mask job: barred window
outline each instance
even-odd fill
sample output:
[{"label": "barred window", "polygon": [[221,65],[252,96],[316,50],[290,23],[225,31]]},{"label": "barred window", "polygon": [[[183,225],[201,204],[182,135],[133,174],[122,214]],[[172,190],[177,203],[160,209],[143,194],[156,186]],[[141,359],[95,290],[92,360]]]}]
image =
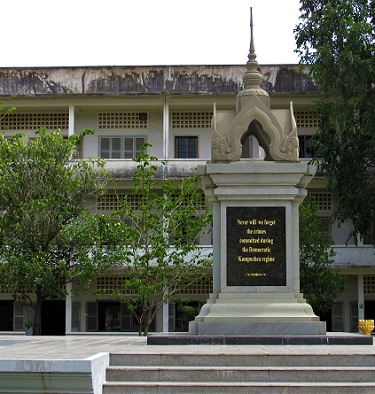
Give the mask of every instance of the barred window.
[{"label": "barred window", "polygon": [[182,136],[184,137],[175,137],[175,158],[198,158],[198,137],[196,136],[192,137],[186,136]]},{"label": "barred window", "polygon": [[99,137],[100,141],[99,153],[101,158],[106,159],[131,159],[136,157],[141,151],[142,146],[146,141],[145,137],[130,137],[126,136],[110,137],[103,137]]},{"label": "barred window", "polygon": [[314,157],[315,153],[314,143],[313,136],[305,135],[300,135],[302,136],[298,136],[299,142],[299,157],[302,158],[310,158]]}]

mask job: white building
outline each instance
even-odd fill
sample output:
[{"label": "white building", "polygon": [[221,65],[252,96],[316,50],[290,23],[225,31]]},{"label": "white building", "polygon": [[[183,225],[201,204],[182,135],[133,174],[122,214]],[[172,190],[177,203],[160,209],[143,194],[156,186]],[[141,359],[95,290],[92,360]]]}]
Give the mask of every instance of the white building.
[{"label": "white building", "polygon": [[[0,101],[7,107],[15,106],[17,111],[1,120],[0,129],[7,137],[22,132],[32,137],[38,127],[44,126],[51,130],[59,128],[68,136],[87,128],[96,129],[96,134],[85,138],[81,148],[81,157],[101,157],[106,159],[108,171],[116,177],[116,193],[129,193],[133,187],[132,174],[134,167],[132,160],[145,140],[153,145],[151,154],[167,162],[164,177],[187,176],[193,174],[197,165],[211,159],[211,123],[214,104],[218,110],[235,110],[237,92],[241,90],[245,65],[192,66],[42,68],[0,68]],[[314,195],[325,230],[331,232],[336,253],[335,265],[347,276],[347,288],[338,298],[331,314],[327,315],[327,331],[357,331],[357,318],[375,318],[375,276],[374,235],[371,231],[359,246],[345,244],[351,228],[350,224],[339,226],[329,223],[335,198],[325,190],[326,180],[318,175],[309,186],[309,193]],[[117,278],[113,275],[99,278],[92,290],[80,298],[45,302],[42,320],[42,334],[59,334],[74,332],[119,331],[137,331],[136,324],[130,312],[109,296]],[[289,109],[289,101],[293,101],[300,142],[300,156],[306,160],[310,157],[309,142],[318,125],[311,111],[312,102],[321,95],[320,90],[298,65],[270,65],[261,67],[265,89],[271,97],[271,109]],[[13,301],[12,295],[2,289],[0,295],[0,331],[23,330],[30,319],[30,310]],[[158,313],[154,328],[158,331],[186,330],[185,322],[190,318],[173,303]],[[212,285],[208,277],[206,282],[182,297],[190,298],[196,307],[205,302]],[[94,210],[105,213],[117,208],[112,189],[108,189],[107,195],[94,202]],[[244,147],[243,161],[258,151],[257,141],[249,141]],[[212,249],[211,238],[206,236],[199,240],[204,251]],[[94,295],[99,289],[104,295]]]}]

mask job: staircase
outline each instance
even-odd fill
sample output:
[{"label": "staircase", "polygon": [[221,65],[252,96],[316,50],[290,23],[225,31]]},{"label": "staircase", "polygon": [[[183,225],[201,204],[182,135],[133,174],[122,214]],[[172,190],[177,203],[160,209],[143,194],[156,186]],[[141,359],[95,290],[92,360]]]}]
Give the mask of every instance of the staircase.
[{"label": "staircase", "polygon": [[314,355],[310,354],[293,355],[283,354],[276,355],[256,354],[178,354],[164,353],[162,354],[111,354],[105,382],[103,388],[103,394],[127,393],[168,394],[191,393],[201,394],[208,393],[228,393],[232,394],[241,393],[251,394],[308,393],[351,393],[375,393],[375,356],[371,355],[341,354]]}]

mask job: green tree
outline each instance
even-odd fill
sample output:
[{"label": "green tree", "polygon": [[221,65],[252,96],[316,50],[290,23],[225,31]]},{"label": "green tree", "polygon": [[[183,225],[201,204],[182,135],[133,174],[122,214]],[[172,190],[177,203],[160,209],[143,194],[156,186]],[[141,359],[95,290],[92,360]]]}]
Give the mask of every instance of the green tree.
[{"label": "green tree", "polygon": [[350,235],[356,243],[358,235],[364,236],[375,216],[374,168],[375,162],[375,91],[374,87],[375,75],[374,51],[375,47],[375,0],[301,0],[301,22],[295,27],[295,36],[299,55],[302,63],[310,65],[311,76],[322,88],[324,97],[317,102],[315,109],[320,122],[319,130],[314,137],[318,169],[328,178],[328,188],[335,193],[336,208],[334,216],[340,223],[349,220],[353,222],[354,229]]},{"label": "green tree", "polygon": [[[138,164],[134,174],[135,186],[131,193],[139,198],[136,207],[125,198],[122,208],[109,218],[111,229],[108,233],[112,238],[112,247],[107,249],[116,255],[112,258],[127,265],[129,269],[129,277],[123,281],[121,288],[113,294],[129,306],[139,325],[139,334],[147,335],[152,321],[162,305],[172,299],[178,292],[187,288],[200,280],[212,263],[211,255],[202,255],[202,249],[196,243],[197,237],[209,229],[212,218],[212,214],[202,206],[201,195],[197,190],[197,177],[176,179],[158,180],[158,171],[157,158],[149,155],[146,150],[152,145],[145,144],[140,155],[134,161]],[[123,296],[130,293],[132,296]]]},{"label": "green tree", "polygon": [[90,130],[85,130],[79,135],[64,138],[59,131],[50,132],[38,130],[36,139],[27,139],[25,135],[20,134],[11,139],[0,136],[0,202],[3,212],[0,218],[0,271],[2,283],[16,298],[28,303],[35,309],[35,319],[33,323],[33,335],[40,334],[41,307],[45,300],[66,297],[66,282],[76,281],[77,287],[87,285],[97,270],[101,268],[103,263],[101,244],[101,226],[99,218],[90,215],[84,206],[91,199],[102,193],[106,180],[106,176],[102,160],[74,160],[78,144]]},{"label": "green tree", "polygon": [[301,290],[304,294],[308,302],[313,308],[316,313],[328,311],[334,305],[337,294],[344,290],[345,282],[344,278],[338,270],[331,268],[335,254],[331,246],[333,242],[330,234],[322,231],[321,224],[321,220],[316,215],[316,206],[311,198],[307,197],[300,206],[300,278]]},{"label": "green tree", "polygon": [[5,117],[15,111],[17,109],[14,107],[12,107],[6,110],[5,109],[4,105],[0,102],[0,121]]}]

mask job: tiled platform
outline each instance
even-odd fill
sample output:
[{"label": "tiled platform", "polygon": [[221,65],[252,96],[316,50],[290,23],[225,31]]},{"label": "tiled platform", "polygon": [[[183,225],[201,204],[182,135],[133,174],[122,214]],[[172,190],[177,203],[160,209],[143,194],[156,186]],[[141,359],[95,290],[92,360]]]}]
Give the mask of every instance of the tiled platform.
[{"label": "tiled platform", "polygon": [[98,353],[118,351],[125,353],[131,349],[132,353],[136,349],[141,349],[147,347],[146,342],[146,338],[136,336],[114,335],[83,335],[61,336],[42,336],[38,337],[28,336],[14,336],[10,335],[0,336],[0,361],[6,359],[31,359],[35,360],[52,359],[85,359]]},{"label": "tiled platform", "polygon": [[191,353],[196,354],[200,352],[205,353],[209,352],[216,354],[228,353],[261,354],[278,354],[282,353],[289,354],[337,354],[344,353],[369,354],[375,355],[375,345],[369,345],[350,346],[342,345],[227,345],[172,345],[168,346],[152,345],[147,345],[147,338],[134,335],[85,335],[28,337],[24,336],[0,335],[0,360],[30,359],[35,360],[55,360],[59,359],[82,360],[93,356],[98,353],[104,352],[125,353],[175,353]]}]

